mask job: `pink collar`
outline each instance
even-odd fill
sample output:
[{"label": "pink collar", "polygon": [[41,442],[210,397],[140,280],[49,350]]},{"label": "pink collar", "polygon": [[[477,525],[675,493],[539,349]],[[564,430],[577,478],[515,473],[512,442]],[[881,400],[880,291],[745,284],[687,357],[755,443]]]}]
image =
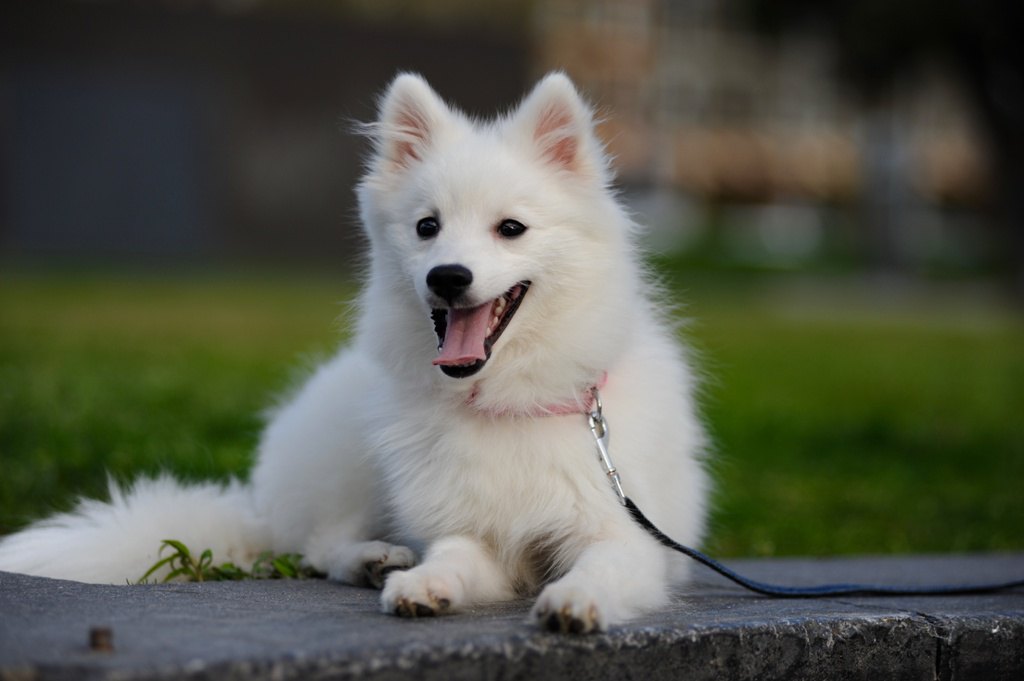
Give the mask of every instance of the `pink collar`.
[{"label": "pink collar", "polygon": [[600,379],[587,389],[584,395],[563,402],[539,406],[524,410],[510,409],[495,409],[483,408],[476,403],[478,392],[478,383],[464,402],[467,406],[480,413],[495,417],[521,417],[534,418],[550,416],[589,414],[594,406],[595,398],[594,394],[596,390],[603,389],[607,383],[608,377],[607,372],[602,372]]}]

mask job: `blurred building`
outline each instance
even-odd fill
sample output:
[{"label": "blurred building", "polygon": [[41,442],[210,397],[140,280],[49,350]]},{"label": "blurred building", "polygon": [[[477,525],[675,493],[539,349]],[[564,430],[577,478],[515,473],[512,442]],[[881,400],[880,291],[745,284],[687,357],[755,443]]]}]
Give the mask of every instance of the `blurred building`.
[{"label": "blurred building", "polygon": [[473,112],[511,105],[526,87],[527,51],[519,37],[483,27],[431,24],[428,29],[396,19],[386,2],[334,7],[331,3],[194,0],[24,1],[0,4],[0,255],[10,259],[200,260],[247,259],[345,262],[360,243],[352,191],[367,147],[352,130],[354,122],[373,119],[378,93],[400,69],[420,71],[440,90]]},{"label": "blurred building", "polygon": [[657,248],[690,248],[710,232],[742,258],[793,261],[816,257],[836,233],[864,253],[895,259],[970,256],[989,185],[986,160],[965,99],[944,71],[933,67],[897,82],[870,107],[836,76],[834,49],[823,33],[809,30],[772,39],[756,32],[738,15],[739,0],[500,0],[496,2],[385,0],[72,0],[37,2],[26,0],[0,5],[0,257],[131,257],[344,259],[357,247],[352,189],[365,144],[346,129],[351,121],[371,119],[377,92],[399,69],[422,71],[443,95],[474,113],[490,113],[515,103],[532,78],[553,67],[566,70],[599,107],[603,131],[630,199],[653,228]]},{"label": "blurred building", "polygon": [[662,244],[687,237],[686,219],[707,223],[708,215],[692,206],[714,206],[718,216],[732,215],[743,231],[762,231],[761,237],[802,254],[823,237],[838,209],[862,206],[861,232],[887,232],[893,243],[881,247],[916,252],[935,248],[942,231],[985,203],[989,186],[984,150],[968,105],[948,73],[937,66],[894,84],[885,100],[868,107],[836,74],[834,50],[822,33],[807,30],[773,38],[758,34],[739,14],[737,2],[706,0],[557,0],[536,4],[536,69],[565,68],[607,114],[603,132],[625,184],[639,190],[638,202],[656,213],[652,222],[665,222]]}]

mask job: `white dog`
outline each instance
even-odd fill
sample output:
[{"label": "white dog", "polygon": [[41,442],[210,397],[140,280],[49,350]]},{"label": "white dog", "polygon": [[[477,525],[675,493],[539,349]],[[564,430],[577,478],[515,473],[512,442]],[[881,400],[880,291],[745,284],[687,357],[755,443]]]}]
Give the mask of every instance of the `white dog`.
[{"label": "white dog", "polygon": [[433,615],[539,592],[531,615],[544,628],[576,632],[596,630],[666,603],[670,584],[684,576],[685,566],[637,525],[620,504],[600,463],[587,416],[598,390],[612,435],[610,449],[629,495],[667,534],[686,544],[698,543],[705,521],[707,482],[701,459],[706,443],[693,401],[694,380],[666,315],[656,304],[633,242],[635,227],[609,188],[612,176],[589,109],[564,74],[546,76],[514,112],[492,122],[475,122],[443,102],[420,76],[399,74],[382,98],[378,122],[366,127],[376,146],[357,194],[369,247],[369,266],[353,342],[317,372],[269,422],[249,484],[183,486],[166,477],[138,482],[126,492],[111,486],[111,502],[83,501],[75,511],[39,523],[0,542],[0,569],[88,581],[121,583],[138,578],[156,560],[160,539],[172,538],[242,565],[263,550],[303,553],[309,564],[334,579],[383,587],[382,609],[403,616]]}]

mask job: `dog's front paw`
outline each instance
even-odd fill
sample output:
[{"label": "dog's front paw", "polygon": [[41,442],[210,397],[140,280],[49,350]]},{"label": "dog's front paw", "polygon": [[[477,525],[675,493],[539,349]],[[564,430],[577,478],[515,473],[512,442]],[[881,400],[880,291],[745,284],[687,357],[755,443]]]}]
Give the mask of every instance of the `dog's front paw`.
[{"label": "dog's front paw", "polygon": [[407,570],[416,564],[416,557],[412,550],[404,546],[384,545],[382,551],[375,553],[369,553],[363,556],[364,560],[362,565],[364,578],[370,585],[378,589],[383,588],[388,575],[395,571]]},{"label": "dog's front paw", "polygon": [[381,603],[384,612],[404,617],[430,617],[447,613],[455,609],[461,600],[461,590],[456,577],[442,574],[431,574],[430,570],[422,566],[406,572],[397,572],[389,576],[382,594]]},{"label": "dog's front paw", "polygon": [[355,585],[382,588],[387,578],[392,572],[412,568],[416,563],[416,557],[413,551],[407,547],[394,545],[380,541],[368,541],[349,544],[343,544],[332,549],[327,556],[325,571],[331,579]]},{"label": "dog's front paw", "polygon": [[550,631],[563,633],[578,634],[603,631],[607,628],[607,620],[602,608],[595,598],[585,589],[573,585],[554,583],[545,588],[540,595],[531,612],[532,619],[541,627]]}]

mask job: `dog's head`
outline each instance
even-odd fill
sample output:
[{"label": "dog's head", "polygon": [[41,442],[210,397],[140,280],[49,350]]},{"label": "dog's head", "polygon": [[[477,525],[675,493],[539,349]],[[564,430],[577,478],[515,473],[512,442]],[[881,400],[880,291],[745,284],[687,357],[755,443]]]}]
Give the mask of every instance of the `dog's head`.
[{"label": "dog's head", "polygon": [[629,223],[608,190],[610,173],[604,152],[594,133],[592,113],[566,76],[557,72],[544,78],[512,113],[491,122],[476,122],[445,104],[420,76],[399,74],[382,97],[378,122],[367,126],[376,148],[359,191],[363,222],[371,243],[374,286],[393,294],[405,289],[420,309],[418,320],[438,341],[431,361],[448,377],[461,378],[478,374],[498,353],[525,368],[533,349],[542,344],[547,357],[562,355],[571,365],[600,363],[582,352],[576,335],[583,332],[614,334],[610,329],[586,329],[580,320],[594,318],[594,310],[580,310],[618,276],[610,250],[628,251]]}]

